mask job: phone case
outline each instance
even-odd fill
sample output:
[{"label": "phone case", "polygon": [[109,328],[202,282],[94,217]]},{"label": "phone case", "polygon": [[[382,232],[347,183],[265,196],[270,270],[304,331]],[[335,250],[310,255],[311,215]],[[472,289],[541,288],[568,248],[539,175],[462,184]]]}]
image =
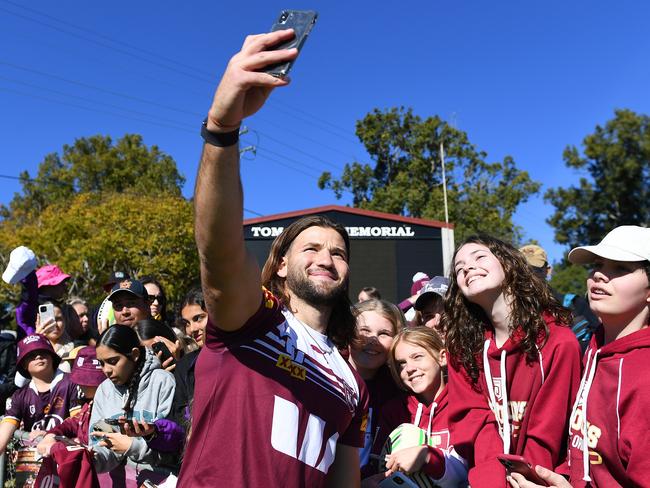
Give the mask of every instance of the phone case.
[{"label": "phone case", "polygon": [[546,482],[539,477],[534,469],[533,465],[521,456],[513,455],[504,455],[498,455],[497,458],[502,465],[510,472],[515,472],[520,474],[530,481],[542,486],[549,486]]},{"label": "phone case", "polygon": [[419,485],[417,484],[407,476],[400,472],[396,472],[387,478],[378,483],[379,488],[418,488]]},{"label": "phone case", "polygon": [[39,311],[39,315],[40,323],[43,324],[51,319],[53,320],[55,319],[54,312],[54,307],[52,303],[45,303],[40,305],[38,309]]},{"label": "phone case", "polygon": [[[273,47],[271,50],[279,50],[295,48],[301,50],[318,17],[318,13],[313,11],[285,10],[280,13],[278,20],[271,27],[271,32],[284,29],[293,28],[295,33],[295,37],[288,41]],[[285,78],[290,71],[296,59],[294,60],[267,66],[260,71],[262,71],[280,78]]]}]

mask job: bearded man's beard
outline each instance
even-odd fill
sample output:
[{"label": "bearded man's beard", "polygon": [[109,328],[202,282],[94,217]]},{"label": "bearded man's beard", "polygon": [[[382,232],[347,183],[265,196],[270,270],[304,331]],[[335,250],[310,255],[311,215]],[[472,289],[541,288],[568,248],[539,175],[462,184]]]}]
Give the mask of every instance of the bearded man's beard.
[{"label": "bearded man's beard", "polygon": [[312,281],[298,270],[289,270],[286,279],[286,285],[288,289],[292,294],[306,302],[315,305],[333,306],[347,290],[347,281],[342,282],[334,286],[329,287]]}]

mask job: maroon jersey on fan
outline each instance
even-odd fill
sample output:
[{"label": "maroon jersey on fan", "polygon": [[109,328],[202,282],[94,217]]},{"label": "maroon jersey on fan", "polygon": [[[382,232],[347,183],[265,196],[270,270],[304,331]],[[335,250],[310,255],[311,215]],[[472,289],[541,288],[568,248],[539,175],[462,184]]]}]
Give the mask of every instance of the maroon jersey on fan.
[{"label": "maroon jersey on fan", "polygon": [[333,462],[337,443],[355,447],[363,446],[368,395],[363,382],[327,338],[299,321],[290,313],[282,309],[274,296],[265,291],[260,308],[240,330],[226,333],[208,322],[206,345],[198,357],[195,372],[196,382],[192,418],[192,432],[186,449],[178,486],[192,488],[219,486],[256,487],[280,486],[287,487],[324,487],[327,473]]},{"label": "maroon jersey on fan", "polygon": [[33,380],[13,394],[11,398],[7,400],[7,406],[6,415],[2,422],[12,422],[18,427],[21,421],[25,424],[22,428],[26,431],[37,430],[48,430],[62,423],[64,419],[77,413],[80,407],[77,385],[71,382],[68,375],[59,371],[50,385],[49,392],[38,392]]}]

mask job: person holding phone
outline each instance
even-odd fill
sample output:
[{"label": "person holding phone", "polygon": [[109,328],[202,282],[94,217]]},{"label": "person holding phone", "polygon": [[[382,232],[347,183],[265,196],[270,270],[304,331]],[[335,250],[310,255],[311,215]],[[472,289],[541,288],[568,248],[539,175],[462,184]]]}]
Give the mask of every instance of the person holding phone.
[{"label": "person holding phone", "polygon": [[[90,444],[95,452],[94,463],[98,473],[109,473],[113,483],[122,486],[134,486],[138,473],[147,472],[148,478],[155,482],[166,479],[173,471],[173,462],[178,460],[178,454],[167,458],[159,449],[152,448],[151,442],[159,433],[153,426],[156,421],[166,418],[170,412],[175,385],[172,374],[161,369],[160,361],[152,352],[141,345],[135,330],[128,326],[116,324],[107,329],[99,338],[96,350],[97,357],[107,378],[96,390],[90,421]],[[95,431],[96,426],[106,424],[105,419],[112,419],[118,424],[112,432]],[[125,424],[128,420],[133,428],[132,434],[145,434],[132,436],[125,429],[125,434],[120,433],[120,424]]]},{"label": "person holding phone", "polygon": [[[599,244],[574,248],[567,257],[571,263],[592,265],[586,285],[590,307],[602,323],[593,336],[583,360],[584,370],[579,393],[572,410],[570,426],[570,483],[543,466],[536,466],[537,473],[552,486],[560,488],[577,487],[648,486],[650,439],[648,435],[650,431],[650,377],[648,370],[650,351],[650,229],[637,226],[620,226],[608,233]],[[530,488],[539,486],[518,474],[512,474],[512,487]]]},{"label": "person holding phone", "polygon": [[178,485],[195,487],[228,486],[266,487],[274,483],[287,487],[352,487],[360,485],[358,449],[363,446],[368,398],[364,383],[337,350],[348,346],[356,334],[348,296],[349,264],[349,239],[344,227],[318,215],[294,221],[277,237],[261,274],[255,257],[247,251],[242,235],[243,197],[239,171],[238,131],[243,119],[259,111],[274,88],[286,86],[290,81],[260,71],[266,66],[292,60],[298,55],[297,49],[267,50],[296,36],[293,30],[280,31],[247,37],[240,52],[232,57],[218,87],[202,131],[205,140],[195,190],[195,232],[200,261],[202,285],[209,317],[205,344],[196,363],[192,426]]},{"label": "person holding phone", "polygon": [[547,284],[530,269],[522,253],[509,244],[489,236],[470,236],[456,248],[449,289],[446,296],[443,323],[449,355],[449,423],[455,450],[469,462],[469,483],[474,488],[507,486],[505,470],[496,455],[507,454],[523,456],[531,463],[557,467],[565,463],[570,409],[578,390],[580,374],[580,349],[576,338],[569,326],[571,322],[569,311],[558,303]]},{"label": "person holding phone", "polygon": [[22,424],[22,429],[30,432],[30,438],[35,438],[43,432],[60,424],[67,418],[79,412],[80,408],[76,385],[70,379],[68,375],[57,369],[61,359],[54,351],[49,340],[41,335],[33,334],[26,337],[18,343],[17,354],[17,371],[29,380],[28,384],[16,391],[7,402],[7,411],[0,424],[0,454],[4,451],[15,430]]}]

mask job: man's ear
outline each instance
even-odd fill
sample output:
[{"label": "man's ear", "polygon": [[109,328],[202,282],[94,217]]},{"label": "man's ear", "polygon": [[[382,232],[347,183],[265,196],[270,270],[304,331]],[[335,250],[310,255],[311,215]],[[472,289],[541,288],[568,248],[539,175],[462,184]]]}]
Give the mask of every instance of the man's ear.
[{"label": "man's ear", "polygon": [[277,271],[276,272],[277,275],[282,278],[286,278],[287,276],[287,260],[286,256],[283,256],[279,267]]}]

